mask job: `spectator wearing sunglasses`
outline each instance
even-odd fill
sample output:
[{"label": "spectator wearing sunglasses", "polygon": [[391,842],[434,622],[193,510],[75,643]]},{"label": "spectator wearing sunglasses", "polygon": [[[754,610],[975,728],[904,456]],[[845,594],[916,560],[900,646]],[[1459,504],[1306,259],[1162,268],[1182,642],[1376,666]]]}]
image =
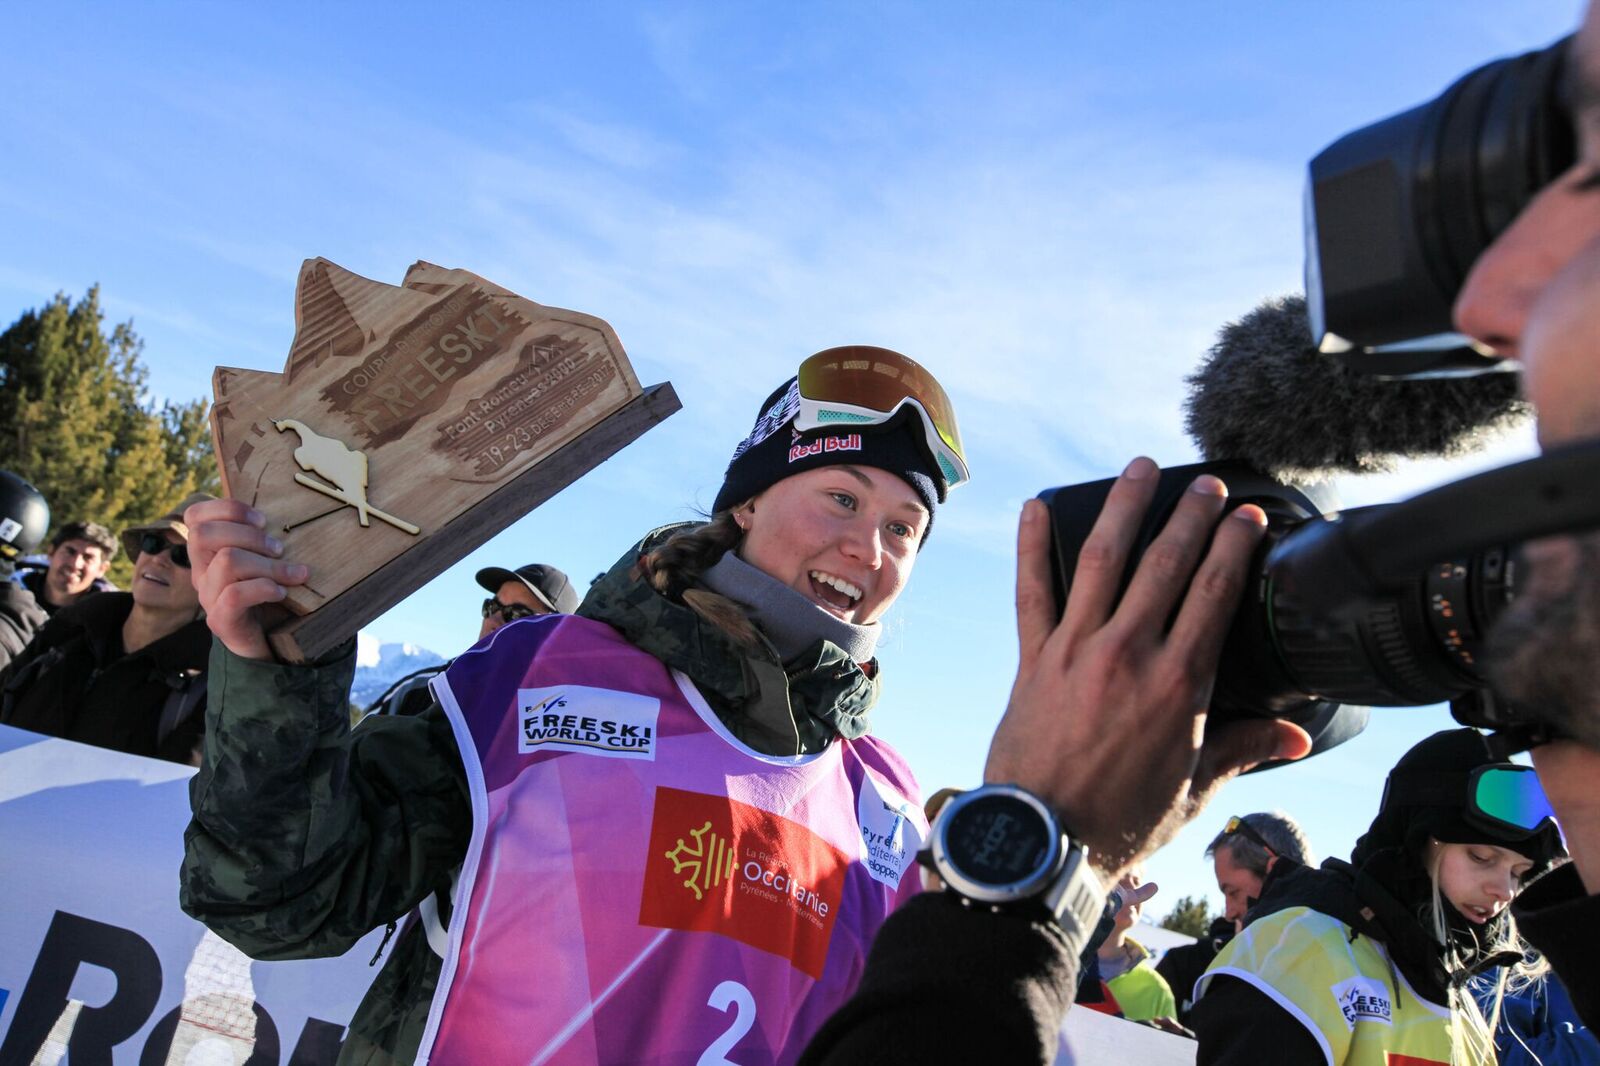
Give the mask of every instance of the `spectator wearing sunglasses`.
[{"label": "spectator wearing sunglasses", "polygon": [[[1503,990],[1536,975],[1508,908],[1520,887],[1549,868],[1563,854],[1560,836],[1532,767],[1498,761],[1478,731],[1460,729],[1435,734],[1410,749],[1389,775],[1379,813],[1346,862],[1330,859],[1314,870],[1279,855],[1243,930],[1226,945],[1198,984],[1190,1021],[1199,1041],[1197,1064],[1362,1064],[1400,1061],[1494,1063],[1493,1040]],[[1468,989],[1474,976],[1494,986],[1482,1008]]]},{"label": "spectator wearing sunglasses", "polygon": [[0,678],[0,723],[132,754],[186,763],[197,761],[199,738],[204,726],[205,677],[211,640],[190,575],[184,508],[215,497],[197,492],[161,518],[122,530],[120,542],[134,560],[134,577],[129,590],[101,592],[59,610]]},{"label": "spectator wearing sunglasses", "polygon": [[483,621],[479,636],[480,640],[512,621],[547,614],[572,614],[578,608],[579,598],[566,574],[557,568],[542,564],[529,564],[514,570],[492,567],[479,570],[474,580],[492,595],[483,602],[481,610]]},{"label": "spectator wearing sunglasses", "polygon": [[[480,641],[512,621],[551,614],[572,614],[578,607],[579,599],[566,574],[553,566],[534,563],[512,570],[501,567],[489,567],[478,571],[475,578],[478,585],[492,594],[481,603]],[[451,663],[447,662],[420,669],[397,680],[365,709],[365,714],[413,715],[421,713],[433,704],[429,683],[433,677],[447,669]]]}]

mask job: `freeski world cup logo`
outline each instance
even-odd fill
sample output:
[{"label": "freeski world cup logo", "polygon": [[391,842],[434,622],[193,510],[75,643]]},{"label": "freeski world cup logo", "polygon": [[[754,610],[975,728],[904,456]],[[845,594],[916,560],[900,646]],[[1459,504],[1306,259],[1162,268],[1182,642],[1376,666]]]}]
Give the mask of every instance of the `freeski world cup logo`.
[{"label": "freeski world cup logo", "polygon": [[820,979],[841,901],[850,858],[803,825],[727,797],[660,787],[656,791],[639,922],[646,926],[717,933],[790,960],[801,971]]},{"label": "freeski world cup logo", "polygon": [[519,724],[518,751],[529,755],[552,751],[654,761],[660,700],[627,692],[573,685],[518,691]]},{"label": "freeski world cup logo", "polygon": [[1387,987],[1381,982],[1360,974],[1332,986],[1330,990],[1339,1006],[1347,1027],[1353,1030],[1356,1023],[1362,1021],[1377,1022],[1386,1025],[1392,1025],[1392,1008]]}]

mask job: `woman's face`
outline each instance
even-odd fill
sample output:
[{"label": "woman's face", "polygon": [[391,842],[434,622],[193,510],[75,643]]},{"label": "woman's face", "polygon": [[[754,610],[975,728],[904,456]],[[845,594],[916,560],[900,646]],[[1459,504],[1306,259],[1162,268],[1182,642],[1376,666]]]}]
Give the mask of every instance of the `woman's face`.
[{"label": "woman's face", "polygon": [[871,466],[835,465],[792,475],[771,486],[734,515],[746,532],[738,554],[744,561],[794,589],[844,621],[862,625],[876,621],[896,599],[909,576],[930,517],[918,494],[900,477]]},{"label": "woman's face", "polygon": [[1533,864],[1526,856],[1508,848],[1484,844],[1443,843],[1430,841],[1430,862],[1435,863],[1440,894],[1469,922],[1482,925],[1507,907]]}]

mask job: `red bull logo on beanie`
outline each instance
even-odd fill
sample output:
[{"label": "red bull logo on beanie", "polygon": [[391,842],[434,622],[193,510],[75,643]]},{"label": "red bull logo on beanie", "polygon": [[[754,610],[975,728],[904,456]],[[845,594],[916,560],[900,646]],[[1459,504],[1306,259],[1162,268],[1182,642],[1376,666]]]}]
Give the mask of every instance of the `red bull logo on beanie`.
[{"label": "red bull logo on beanie", "polygon": [[788,462],[792,463],[807,457],[842,451],[862,451],[862,438],[860,434],[849,434],[841,436],[828,436],[806,441],[799,441],[791,446],[788,453]]}]

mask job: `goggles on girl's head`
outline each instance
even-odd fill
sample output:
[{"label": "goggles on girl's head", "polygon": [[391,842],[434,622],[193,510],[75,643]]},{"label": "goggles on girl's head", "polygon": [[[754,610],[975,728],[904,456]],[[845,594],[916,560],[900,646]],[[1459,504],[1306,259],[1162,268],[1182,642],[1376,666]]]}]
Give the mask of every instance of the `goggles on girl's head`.
[{"label": "goggles on girl's head", "polygon": [[1468,817],[1475,815],[1488,828],[1531,834],[1541,829],[1546,821],[1554,817],[1555,812],[1543,790],[1535,769],[1530,766],[1507,763],[1480,767],[1470,773]]},{"label": "goggles on girl's head", "polygon": [[795,430],[803,432],[832,427],[884,425],[908,405],[918,411],[927,444],[948,490],[971,479],[952,405],[942,387],[924,368],[908,357],[887,349],[865,346],[845,346],[824,350],[803,361],[798,372],[799,411],[795,419]]},{"label": "goggles on girl's head", "polygon": [[1496,763],[1480,766],[1468,772],[1423,772],[1391,774],[1386,786],[1384,804],[1460,807],[1467,822],[1492,834],[1513,839],[1530,836],[1544,829],[1555,813],[1544,792],[1534,767],[1513,763]]}]

